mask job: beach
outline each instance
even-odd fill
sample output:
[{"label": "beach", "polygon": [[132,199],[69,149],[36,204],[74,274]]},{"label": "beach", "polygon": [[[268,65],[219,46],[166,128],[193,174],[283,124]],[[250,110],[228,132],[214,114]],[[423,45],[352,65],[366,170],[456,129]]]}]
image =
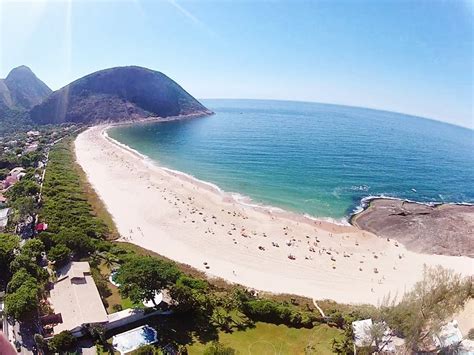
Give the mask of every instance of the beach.
[{"label": "beach", "polygon": [[401,294],[422,277],[423,265],[440,265],[470,276],[474,271],[474,259],[467,257],[422,254],[407,250],[402,243],[389,238],[382,238],[352,226],[310,219],[300,215],[280,210],[256,206],[236,200],[231,194],[220,191],[217,187],[197,180],[187,175],[160,167],[151,161],[107,137],[105,132],[108,126],[96,126],[80,134],[75,141],[76,157],[91,183],[112,216],[123,241],[130,242],[205,272],[210,277],[219,277],[257,290],[300,295],[317,299],[331,299],[338,302],[378,304],[385,296]]}]

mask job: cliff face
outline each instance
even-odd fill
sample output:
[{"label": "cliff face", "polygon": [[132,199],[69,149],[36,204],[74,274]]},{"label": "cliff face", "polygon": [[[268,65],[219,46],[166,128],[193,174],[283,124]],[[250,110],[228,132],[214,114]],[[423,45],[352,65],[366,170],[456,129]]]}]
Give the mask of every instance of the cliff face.
[{"label": "cliff face", "polygon": [[69,122],[84,123],[93,123],[103,121],[119,121],[150,117],[165,117],[194,114],[208,114],[212,113],[175,82],[162,73],[144,68],[133,66],[131,67],[120,67],[103,70],[93,73],[75,81],[59,90],[54,92],[45,100],[31,110],[31,117],[33,121],[40,124]]}]

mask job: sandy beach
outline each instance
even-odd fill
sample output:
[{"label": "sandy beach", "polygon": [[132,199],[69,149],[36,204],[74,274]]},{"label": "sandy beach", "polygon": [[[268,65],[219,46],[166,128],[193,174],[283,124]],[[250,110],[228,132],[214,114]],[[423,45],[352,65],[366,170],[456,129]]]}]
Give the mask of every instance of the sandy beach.
[{"label": "sandy beach", "polygon": [[285,211],[254,207],[237,202],[231,195],[183,174],[162,168],[107,137],[105,133],[107,126],[96,126],[80,134],[75,142],[77,160],[114,219],[122,239],[153,251],[179,262],[188,264],[208,274],[263,291],[294,294],[320,299],[332,299],[339,302],[378,304],[389,292],[393,295],[402,293],[420,279],[424,265],[441,265],[467,275],[474,274],[474,258],[422,254],[409,251],[398,241],[379,237],[354,227],[313,220]]}]

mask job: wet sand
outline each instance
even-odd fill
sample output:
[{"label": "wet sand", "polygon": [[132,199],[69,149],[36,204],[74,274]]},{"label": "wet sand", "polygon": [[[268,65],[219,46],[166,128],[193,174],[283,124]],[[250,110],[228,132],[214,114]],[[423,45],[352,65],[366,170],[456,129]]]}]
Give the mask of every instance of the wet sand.
[{"label": "wet sand", "polygon": [[376,304],[389,293],[400,294],[420,279],[424,264],[431,265],[439,264],[467,275],[473,274],[474,260],[466,257],[435,256],[408,251],[402,243],[392,239],[382,238],[353,226],[345,226],[310,219],[303,216],[275,209],[254,207],[237,202],[230,194],[224,193],[212,186],[181,173],[162,168],[104,135],[105,126],[96,126],[80,134],[75,142],[77,160],[114,219],[122,239],[153,251],[179,262],[188,264],[207,273],[209,277],[215,276],[256,289],[277,293],[286,293],[321,299],[332,299],[339,302]]}]

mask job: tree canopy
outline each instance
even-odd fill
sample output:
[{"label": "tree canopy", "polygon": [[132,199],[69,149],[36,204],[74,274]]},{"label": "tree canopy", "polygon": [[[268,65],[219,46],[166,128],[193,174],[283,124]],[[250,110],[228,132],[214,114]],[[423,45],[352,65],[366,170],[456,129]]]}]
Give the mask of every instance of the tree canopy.
[{"label": "tree canopy", "polygon": [[123,264],[117,272],[115,279],[120,285],[120,291],[124,297],[129,297],[134,303],[140,303],[144,300],[153,300],[156,293],[163,289],[168,287],[175,283],[181,273],[173,263],[167,262],[156,258],[139,256],[132,258]]},{"label": "tree canopy", "polygon": [[13,235],[5,234],[0,234],[0,271],[1,269],[0,276],[0,288],[6,284],[11,276],[10,269],[10,264],[13,260],[15,255],[14,254],[15,249],[19,249],[19,241],[20,243],[19,237]]}]

